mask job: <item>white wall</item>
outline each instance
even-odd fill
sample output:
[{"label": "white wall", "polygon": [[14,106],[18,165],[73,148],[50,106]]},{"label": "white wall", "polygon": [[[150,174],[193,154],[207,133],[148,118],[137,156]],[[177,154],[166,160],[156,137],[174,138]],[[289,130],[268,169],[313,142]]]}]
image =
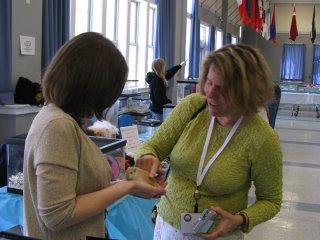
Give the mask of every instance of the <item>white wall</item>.
[{"label": "white wall", "polygon": [[[297,13],[296,17],[299,36],[293,41],[289,39],[290,35],[289,33],[291,24],[293,8],[293,4],[276,4],[276,23],[277,41],[274,45],[273,41],[268,41],[263,38],[252,29],[249,27],[245,27],[243,31],[243,37],[242,42],[256,46],[263,52],[272,70],[274,80],[278,82],[280,81],[281,66],[283,47],[283,43],[302,43],[306,45],[306,49],[304,78],[304,82],[311,83],[312,79],[312,67],[313,49],[313,45],[310,39],[310,35],[313,11],[314,4],[297,4],[296,9]],[[316,5],[316,25],[320,30],[320,3]],[[318,31],[315,43],[320,43],[320,34]],[[273,4],[272,7],[271,5],[273,12]]]},{"label": "white wall", "polygon": [[[298,32],[300,34],[310,34],[312,21],[313,11],[315,5],[315,19],[316,25],[320,30],[320,0],[318,4],[296,4],[296,17]],[[278,33],[289,33],[291,24],[293,9],[293,3],[291,4],[276,4],[276,27]],[[273,4],[270,9],[273,11]]]},{"label": "white wall", "polygon": [[[174,39],[174,64],[180,64],[186,57],[185,58],[185,53],[186,27],[186,17],[187,5],[187,1],[183,0],[175,0],[175,13],[174,34],[175,32]],[[167,89],[167,94],[169,99],[171,99],[173,103],[176,103],[177,97],[177,80],[184,80],[184,74],[185,68],[183,68],[175,74],[174,79],[173,77],[174,82],[173,86]]]}]

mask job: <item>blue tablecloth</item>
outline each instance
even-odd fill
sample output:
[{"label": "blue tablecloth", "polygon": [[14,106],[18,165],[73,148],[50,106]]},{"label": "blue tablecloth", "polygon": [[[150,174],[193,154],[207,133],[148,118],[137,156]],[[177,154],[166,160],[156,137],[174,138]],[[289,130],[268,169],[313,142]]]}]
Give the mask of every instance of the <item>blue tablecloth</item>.
[{"label": "blue tablecloth", "polygon": [[[143,199],[131,196],[126,196],[116,202],[108,208],[108,214],[106,222],[110,238],[121,240],[152,240],[154,227],[151,219],[151,211],[156,201],[155,199]],[[5,231],[17,225],[23,225],[22,216],[22,195],[17,194],[7,193],[6,187],[0,188],[0,231]]]}]

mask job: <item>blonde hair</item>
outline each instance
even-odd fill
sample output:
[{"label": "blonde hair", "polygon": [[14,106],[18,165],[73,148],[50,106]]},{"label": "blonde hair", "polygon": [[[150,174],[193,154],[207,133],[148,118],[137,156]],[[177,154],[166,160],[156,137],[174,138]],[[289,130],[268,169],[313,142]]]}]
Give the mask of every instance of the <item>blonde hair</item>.
[{"label": "blonde hair", "polygon": [[223,84],[221,90],[222,94],[230,101],[231,106],[235,107],[240,110],[243,114],[249,114],[257,111],[259,107],[265,106],[268,100],[272,98],[274,93],[273,86],[272,72],[265,58],[259,50],[248,45],[242,44],[238,44],[236,45],[227,45],[209,54],[203,64],[200,85],[201,93],[204,94],[204,87],[210,67],[213,66],[215,70],[223,80]]},{"label": "blonde hair", "polygon": [[160,58],[156,59],[152,62],[152,70],[158,77],[162,79],[163,82],[166,87],[168,86],[168,82],[165,76],[166,72],[165,67],[165,63],[164,59]]}]

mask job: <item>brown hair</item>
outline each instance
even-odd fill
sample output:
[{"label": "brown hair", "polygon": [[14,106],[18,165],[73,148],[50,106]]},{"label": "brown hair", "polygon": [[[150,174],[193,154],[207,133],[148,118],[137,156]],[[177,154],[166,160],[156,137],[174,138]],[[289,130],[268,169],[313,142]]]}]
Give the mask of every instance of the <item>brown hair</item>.
[{"label": "brown hair", "polygon": [[42,83],[44,96],[47,103],[52,103],[59,107],[64,111],[72,116],[81,125],[84,119],[91,118],[95,114],[97,118],[101,120],[104,109],[111,107],[120,95],[125,84],[128,72],[128,67],[126,61],[121,53],[112,42],[100,34],[92,32],[86,32],[75,37],[61,47],[52,60],[45,73]]},{"label": "brown hair", "polygon": [[240,44],[236,45],[226,45],[219,49],[210,53],[209,54],[203,64],[201,79],[200,84],[201,93],[204,94],[204,87],[210,67],[213,65],[215,69],[223,81],[223,85],[221,91],[224,96],[230,101],[231,106],[236,107],[244,114],[249,114],[257,111],[260,106],[265,106],[267,101],[273,97],[273,83],[271,70],[266,60],[259,50],[248,45]]},{"label": "brown hair", "polygon": [[163,82],[166,87],[168,86],[168,82],[165,76],[166,73],[165,68],[165,63],[164,59],[160,58],[156,59],[152,62],[152,69],[155,74],[160,78],[161,78]]}]

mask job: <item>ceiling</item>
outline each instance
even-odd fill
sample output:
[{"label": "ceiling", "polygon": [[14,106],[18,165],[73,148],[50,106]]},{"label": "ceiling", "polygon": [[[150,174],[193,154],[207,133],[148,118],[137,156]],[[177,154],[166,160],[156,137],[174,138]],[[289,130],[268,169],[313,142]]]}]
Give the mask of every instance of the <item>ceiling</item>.
[{"label": "ceiling", "polygon": [[294,4],[292,3],[301,4],[318,4],[320,3],[319,0],[273,0],[269,1],[273,4],[274,3],[285,3]]},{"label": "ceiling", "polygon": [[[199,0],[199,6],[213,13],[219,17],[223,16],[222,15],[222,1],[227,1],[225,0]],[[238,10],[238,4],[236,0],[227,0],[228,2],[228,22],[232,24],[237,26],[241,25],[241,23]]]}]

